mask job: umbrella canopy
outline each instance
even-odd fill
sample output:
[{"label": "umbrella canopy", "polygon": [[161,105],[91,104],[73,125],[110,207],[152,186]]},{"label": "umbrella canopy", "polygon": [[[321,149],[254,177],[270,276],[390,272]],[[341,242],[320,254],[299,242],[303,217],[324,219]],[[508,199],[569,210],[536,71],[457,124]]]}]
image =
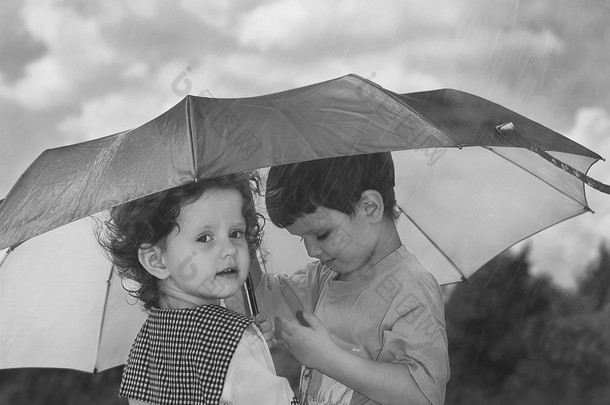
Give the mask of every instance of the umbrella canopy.
[{"label": "umbrella canopy", "polygon": [[124,363],[131,344],[145,319],[146,315],[134,298],[129,297],[123,288],[110,263],[95,241],[93,229],[94,222],[83,219],[36,237],[23,244],[8,256],[0,268],[0,368],[33,367],[46,367],[69,368],[92,372],[104,370]]},{"label": "umbrella canopy", "polygon": [[[45,290],[36,280],[20,284],[20,274],[32,269],[10,264],[10,257],[29,243],[28,239],[134,199],[203,178],[286,163],[356,154],[393,151],[397,175],[397,200],[405,214],[398,224],[402,240],[442,284],[458,281],[473,273],[488,260],[524,238],[561,221],[588,211],[584,181],[606,192],[605,186],[588,179],[585,173],[601,156],[541,125],[492,102],[470,94],[451,89],[405,94],[396,94],[358,76],[352,75],[271,95],[236,99],[216,99],[188,96],[164,114],[136,129],[78,144],[45,151],[22,176],[0,206],[0,248],[16,247],[0,270],[2,317],[15,305],[6,291],[21,288],[21,298],[34,288]],[[291,243],[284,232],[281,236],[267,223],[266,244],[274,271],[294,270],[294,254],[283,246]],[[20,328],[1,317],[2,326],[14,330]],[[80,262],[81,271],[91,271],[85,259]],[[0,367],[5,367],[4,353],[0,351]],[[121,350],[125,357],[131,340]],[[56,272],[49,264],[45,271]],[[0,347],[8,340],[1,336]]]},{"label": "umbrella canopy", "polygon": [[[216,99],[188,96],[167,112],[136,129],[78,144],[46,151],[29,167],[9,193],[0,207],[0,249],[11,246],[52,229],[119,204],[200,178],[207,178],[242,170],[328,157],[384,151],[412,149],[484,147],[490,152],[508,150],[503,157],[515,160],[516,165],[535,165],[533,173],[547,167],[523,145],[522,139],[500,134],[496,126],[511,123],[534,144],[546,151],[561,154],[564,162],[584,172],[601,157],[588,149],[539,124],[491,102],[460,91],[446,90],[398,95],[353,74],[333,80],[265,96],[237,99]],[[561,192],[572,189],[586,208],[583,186],[578,179],[558,185]],[[516,156],[508,156],[516,149]]]}]

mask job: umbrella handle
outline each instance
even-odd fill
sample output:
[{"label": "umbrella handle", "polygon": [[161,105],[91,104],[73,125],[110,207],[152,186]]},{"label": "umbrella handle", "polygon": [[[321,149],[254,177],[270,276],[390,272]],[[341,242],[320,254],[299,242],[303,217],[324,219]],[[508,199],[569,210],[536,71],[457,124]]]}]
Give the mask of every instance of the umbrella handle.
[{"label": "umbrella handle", "polygon": [[244,290],[246,301],[247,308],[245,309],[250,313],[248,314],[255,317],[258,313],[258,307],[255,294],[254,292],[254,288],[251,274],[249,274],[244,285]]}]

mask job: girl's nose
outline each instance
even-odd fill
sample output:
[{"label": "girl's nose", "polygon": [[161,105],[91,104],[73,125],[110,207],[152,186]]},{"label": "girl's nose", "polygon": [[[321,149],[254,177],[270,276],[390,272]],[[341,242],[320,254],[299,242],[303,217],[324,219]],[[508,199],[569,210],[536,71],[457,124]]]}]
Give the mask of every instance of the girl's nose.
[{"label": "girl's nose", "polygon": [[221,253],[223,258],[235,256],[237,252],[237,250],[232,240],[228,239],[225,243],[222,249]]}]

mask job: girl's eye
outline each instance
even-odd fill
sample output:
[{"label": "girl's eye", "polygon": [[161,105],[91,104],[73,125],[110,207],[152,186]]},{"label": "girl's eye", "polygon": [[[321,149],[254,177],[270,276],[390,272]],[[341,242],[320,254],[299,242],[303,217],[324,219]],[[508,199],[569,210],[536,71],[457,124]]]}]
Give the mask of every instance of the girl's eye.
[{"label": "girl's eye", "polygon": [[211,241],[212,239],[211,235],[205,234],[206,235],[202,235],[196,240],[199,242],[206,243]]},{"label": "girl's eye", "polygon": [[328,238],[330,231],[327,231],[322,234],[316,236],[316,238],[318,241],[322,241]]},{"label": "girl's eye", "polygon": [[239,239],[243,238],[244,236],[244,232],[240,230],[234,230],[236,231],[232,231],[229,236],[232,238]]}]

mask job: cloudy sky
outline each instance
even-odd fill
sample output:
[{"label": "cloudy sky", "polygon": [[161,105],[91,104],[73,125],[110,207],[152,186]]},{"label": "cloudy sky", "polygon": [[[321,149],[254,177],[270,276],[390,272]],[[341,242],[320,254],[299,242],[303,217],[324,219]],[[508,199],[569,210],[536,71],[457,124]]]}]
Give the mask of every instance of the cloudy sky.
[{"label": "cloudy sky", "polygon": [[[217,97],[241,97],[270,93],[355,73],[400,93],[448,87],[470,92],[497,102],[566,135],[605,157],[610,157],[610,0],[471,0],[281,1],[175,0],[169,1],[1,0],[0,13],[0,198],[4,197],[19,176],[43,150],[95,138],[136,127],[164,112],[189,93]],[[593,258],[599,244],[610,237],[610,197],[589,188],[589,203],[596,214],[581,215],[530,239],[536,271],[553,273],[558,284],[569,286],[580,269]],[[603,182],[610,183],[610,162],[598,162],[588,174]]]}]

